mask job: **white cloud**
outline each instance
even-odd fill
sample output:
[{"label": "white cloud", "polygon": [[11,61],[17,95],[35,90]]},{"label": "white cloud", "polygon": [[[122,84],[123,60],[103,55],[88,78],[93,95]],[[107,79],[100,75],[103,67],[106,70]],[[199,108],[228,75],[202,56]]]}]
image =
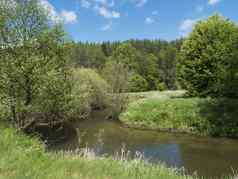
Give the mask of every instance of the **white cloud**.
[{"label": "white cloud", "polygon": [[90,8],[91,6],[91,2],[90,2],[87,0],[81,0],[81,6],[85,8]]},{"label": "white cloud", "polygon": [[108,19],[113,19],[120,18],[121,15],[120,12],[118,12],[112,9],[113,8],[115,4],[115,0],[80,0],[81,4],[81,6],[85,8],[89,8],[94,10],[101,16]]},{"label": "white cloud", "polygon": [[70,23],[71,24],[76,23],[78,18],[76,13],[73,11],[63,10],[59,13],[58,13],[53,5],[47,0],[39,0],[40,5],[46,10],[49,15],[50,21],[51,19],[54,23],[63,22],[66,24]]},{"label": "white cloud", "polygon": [[104,6],[113,7],[115,4],[114,0],[108,1],[110,0],[91,0],[94,1],[96,3],[100,4]]},{"label": "white cloud", "polygon": [[197,21],[197,19],[186,19],[180,24],[179,29],[182,36],[187,36],[188,33],[191,32],[191,31],[196,23]]},{"label": "white cloud", "polygon": [[56,11],[54,6],[46,0],[39,0],[40,5],[46,10],[49,15],[50,19],[54,22],[59,22],[61,19]]},{"label": "white cloud", "polygon": [[214,5],[220,2],[222,0],[208,0],[208,4],[210,5]]},{"label": "white cloud", "polygon": [[145,20],[146,25],[147,24],[151,24],[155,23],[155,20],[153,18],[149,17],[148,16]]},{"label": "white cloud", "polygon": [[99,14],[100,15],[104,17],[105,18],[111,19],[114,18],[120,18],[120,13],[116,11],[108,9],[104,7],[100,7],[96,6],[95,9]]},{"label": "white cloud", "polygon": [[101,28],[101,31],[107,31],[112,29],[112,22],[109,23],[105,25]]},{"label": "white cloud", "polygon": [[136,4],[136,7],[142,7],[149,1],[147,0],[135,0]]},{"label": "white cloud", "polygon": [[60,16],[66,24],[71,24],[76,23],[78,18],[76,13],[74,11],[70,11],[64,10],[60,13]]},{"label": "white cloud", "polygon": [[109,7],[113,7],[115,4],[114,0],[80,0],[81,4],[82,7],[86,8],[90,8],[92,6],[102,6]]}]

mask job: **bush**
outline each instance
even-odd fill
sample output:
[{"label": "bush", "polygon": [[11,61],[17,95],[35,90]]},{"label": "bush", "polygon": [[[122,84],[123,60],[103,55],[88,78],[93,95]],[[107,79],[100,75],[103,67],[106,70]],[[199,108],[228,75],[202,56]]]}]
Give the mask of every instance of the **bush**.
[{"label": "bush", "polygon": [[110,84],[112,91],[111,89],[110,100],[111,98],[110,104],[110,108],[109,112],[111,113],[110,115],[113,119],[117,119],[119,115],[125,108],[127,100],[127,96],[124,92],[128,91],[129,85],[129,74],[130,74],[128,65],[124,64],[120,62],[120,59],[116,59],[116,61],[113,61],[113,59],[110,59],[110,61],[106,63],[104,68],[102,72],[104,79]]},{"label": "bush", "polygon": [[9,113],[8,108],[5,108],[7,107],[1,104],[0,105],[0,122],[1,120],[5,120],[9,117]]},{"label": "bush", "polygon": [[237,121],[238,112],[237,108],[238,104],[238,100],[236,99],[221,98],[219,99],[212,99],[208,101],[204,101],[199,105],[200,111],[201,116],[205,119],[206,119],[207,125],[206,127],[209,133],[213,136],[220,136],[233,137],[238,138],[238,119]]},{"label": "bush", "polygon": [[94,109],[102,109],[108,107],[110,103],[110,98],[108,94],[110,91],[110,87],[107,83],[97,72],[92,69],[78,68],[73,71],[73,77],[72,81],[73,85],[72,94],[72,98],[71,105],[72,107],[70,111],[70,116],[74,117],[74,116],[82,118],[89,116],[90,112]]},{"label": "bush", "polygon": [[141,75],[137,74],[133,74],[130,76],[129,83],[129,92],[142,92],[147,90],[148,88],[148,84],[147,82]]},{"label": "bush", "polygon": [[165,91],[167,89],[165,83],[157,81],[156,85],[156,89],[160,91]]}]

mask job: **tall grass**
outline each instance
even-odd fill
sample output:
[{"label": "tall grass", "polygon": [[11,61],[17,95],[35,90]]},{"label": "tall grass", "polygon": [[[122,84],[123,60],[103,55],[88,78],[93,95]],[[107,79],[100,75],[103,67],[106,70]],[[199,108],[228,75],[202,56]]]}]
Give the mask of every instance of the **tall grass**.
[{"label": "tall grass", "polygon": [[162,165],[156,165],[148,164],[138,159],[129,161],[122,158],[117,160],[110,158],[96,157],[87,151],[82,153],[79,155],[63,153],[46,153],[42,144],[38,140],[26,136],[13,129],[0,127],[0,179],[73,179],[137,179],[141,178],[146,179],[193,179],[189,176],[182,175],[180,171],[175,169],[169,169]]},{"label": "tall grass", "polygon": [[134,102],[129,105],[127,111],[120,116],[121,121],[130,126],[142,128],[152,129],[169,130],[175,130],[183,132],[195,132],[195,127],[203,122],[203,118],[199,114],[199,110],[198,105],[203,99],[196,98],[182,99],[184,98],[170,99],[166,99],[160,98],[162,99],[150,99]]},{"label": "tall grass", "polygon": [[224,99],[219,98],[215,99],[209,98],[188,98],[183,97],[184,93],[183,91],[179,91],[157,92],[155,91],[146,93],[130,94],[131,102],[128,106],[126,111],[120,115],[120,120],[125,124],[131,127],[161,130],[183,132],[192,133],[196,133],[200,135],[207,135],[227,137],[234,137],[238,138],[238,123],[237,119],[238,113],[237,107],[238,103],[238,99],[230,99],[228,98]]}]

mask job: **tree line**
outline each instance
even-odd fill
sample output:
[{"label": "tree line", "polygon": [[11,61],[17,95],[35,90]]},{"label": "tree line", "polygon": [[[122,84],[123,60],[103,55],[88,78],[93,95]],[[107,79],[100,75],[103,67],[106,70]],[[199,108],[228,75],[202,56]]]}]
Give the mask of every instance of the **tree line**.
[{"label": "tree line", "polygon": [[120,54],[124,54],[125,59],[118,59],[120,60],[129,67],[130,74],[129,78],[130,86],[127,91],[131,92],[135,92],[153,90],[174,90],[179,88],[177,81],[176,72],[177,66],[178,56],[183,40],[184,39],[180,39],[175,41],[169,42],[161,40],[130,40],[123,42],[84,43],[80,42],[76,43],[72,42],[69,46],[71,46],[71,57],[72,63],[74,67],[80,67],[91,68],[96,69],[100,74],[108,62],[120,58],[118,52],[120,48]]}]

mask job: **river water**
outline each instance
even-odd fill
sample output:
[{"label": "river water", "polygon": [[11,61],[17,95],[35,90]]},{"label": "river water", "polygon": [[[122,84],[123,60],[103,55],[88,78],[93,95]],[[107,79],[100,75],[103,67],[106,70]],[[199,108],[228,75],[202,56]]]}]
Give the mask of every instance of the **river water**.
[{"label": "river water", "polygon": [[229,175],[233,174],[233,170],[238,170],[238,140],[227,139],[221,138],[199,137],[182,134],[176,134],[152,131],[148,131],[126,128],[118,122],[105,120],[87,120],[74,125],[77,129],[78,137],[54,147],[57,149],[64,150],[73,150],[79,148],[87,147],[92,150],[98,155],[114,155],[123,148],[129,151],[132,157],[137,152],[143,154],[145,160],[154,163],[158,163],[162,162],[171,167],[177,167],[179,168],[184,167],[186,173],[191,174],[195,172],[200,176],[207,178],[213,178],[218,177],[220,178],[225,175]]}]

